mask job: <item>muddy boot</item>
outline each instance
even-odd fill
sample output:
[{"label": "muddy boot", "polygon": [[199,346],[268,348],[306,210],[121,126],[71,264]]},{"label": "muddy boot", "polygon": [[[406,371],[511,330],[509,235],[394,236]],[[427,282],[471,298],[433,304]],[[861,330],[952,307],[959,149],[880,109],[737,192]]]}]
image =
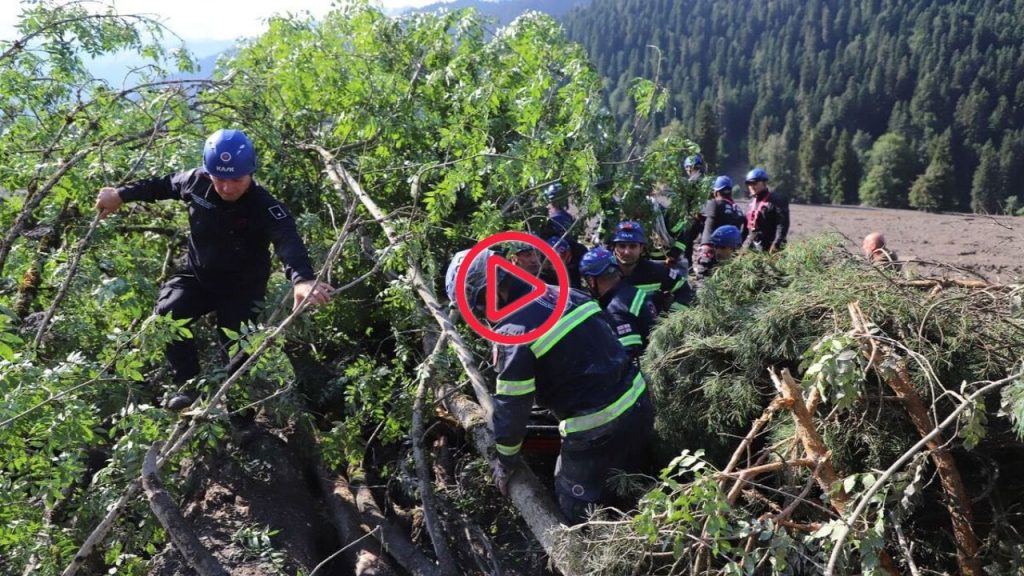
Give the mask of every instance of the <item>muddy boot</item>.
[{"label": "muddy boot", "polygon": [[170,397],[165,403],[164,407],[168,410],[176,412],[179,412],[187,408],[193,404],[198,397],[198,393],[193,391],[184,390]]}]

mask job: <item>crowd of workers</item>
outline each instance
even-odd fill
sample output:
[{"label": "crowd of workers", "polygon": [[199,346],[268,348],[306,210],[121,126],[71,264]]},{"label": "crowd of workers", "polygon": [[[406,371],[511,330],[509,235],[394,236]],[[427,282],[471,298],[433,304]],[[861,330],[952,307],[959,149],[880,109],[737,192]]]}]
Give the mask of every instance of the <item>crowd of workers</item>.
[{"label": "crowd of workers", "polygon": [[[615,500],[605,486],[611,470],[635,470],[642,466],[646,443],[653,431],[654,412],[638,362],[659,315],[690,305],[705,279],[745,244],[750,250],[772,252],[784,249],[789,228],[788,200],[768,187],[768,173],[762,168],[753,168],[744,180],[751,199],[746,211],[733,200],[733,182],[727,175],[711,179],[711,194],[699,213],[681,222],[665,222],[665,210],[657,210],[653,227],[670,240],[659,247],[660,260],[652,259],[643,223],[629,219],[618,222],[606,244],[586,250],[576,239],[574,218],[560,201],[565,193],[558,183],[546,189],[550,242],[568,272],[572,289],[569,304],[554,327],[530,344],[495,344],[496,382],[492,421],[496,442],[495,483],[504,494],[515,471],[523,467],[522,448],[533,409],[537,406],[549,410],[559,420],[562,443],[555,474],[555,488],[561,510],[569,522],[583,521],[589,508]],[[467,249],[455,255],[447,271],[446,290],[453,303],[462,288],[471,309],[482,309],[487,291],[486,263],[489,252],[466,263]],[[522,335],[538,329],[555,312],[559,288],[550,285],[546,293],[494,324],[493,330],[500,335]],[[555,276],[551,266],[531,244],[515,242],[503,254],[513,264],[553,285]],[[499,274],[496,293],[501,306],[521,298],[528,292],[526,283],[509,274]],[[704,159],[695,154],[683,162],[691,186],[705,186]],[[458,286],[454,280],[463,266],[468,266],[464,285]]]},{"label": "crowd of workers", "polygon": [[[557,417],[562,440],[554,481],[560,507],[568,522],[582,521],[591,505],[609,502],[605,482],[612,469],[631,470],[641,466],[646,443],[653,430],[654,411],[638,361],[658,316],[691,304],[704,279],[745,244],[749,250],[773,252],[784,249],[789,228],[789,208],[786,198],[770,189],[764,168],[751,169],[744,180],[751,199],[745,210],[733,200],[733,182],[728,176],[706,177],[703,159],[695,154],[683,162],[691,185],[710,188],[711,194],[700,212],[678,222],[667,222],[661,210],[652,226],[669,241],[661,246],[661,258],[653,261],[643,225],[634,219],[619,222],[607,244],[588,249],[576,240],[577,222],[560,202],[565,193],[559,183],[546,189],[550,244],[566,269],[570,286],[559,286],[554,268],[530,243],[509,245],[503,255],[515,266],[546,281],[546,292],[500,320],[491,328],[500,335],[522,335],[540,328],[555,311],[560,289],[570,288],[568,304],[553,327],[528,344],[495,344],[496,379],[492,422],[496,445],[495,483],[504,494],[521,463],[521,447],[534,406],[544,407]],[[272,244],[293,286],[294,306],[328,302],[333,288],[316,280],[306,249],[286,208],[253,179],[257,158],[252,141],[239,130],[219,130],[206,139],[202,167],[99,191],[95,205],[102,218],[118,210],[124,202],[174,199],[187,203],[190,229],[187,264],[162,285],[155,312],[190,321],[214,311],[222,338],[221,352],[226,361],[226,330],[237,332],[242,323],[255,318],[264,297],[271,269],[269,248]],[[481,311],[487,294],[486,253],[466,263],[467,249],[454,256],[446,273],[446,293],[453,303],[460,288],[472,309]],[[191,405],[198,394],[187,384],[201,372],[195,341],[188,338],[170,343],[166,352],[178,390],[164,404],[177,411]],[[495,292],[501,304],[517,301],[530,291],[527,283],[499,269]],[[865,239],[864,252],[873,262],[896,261],[880,234]],[[465,285],[457,286],[455,279],[463,266],[467,266]]]}]

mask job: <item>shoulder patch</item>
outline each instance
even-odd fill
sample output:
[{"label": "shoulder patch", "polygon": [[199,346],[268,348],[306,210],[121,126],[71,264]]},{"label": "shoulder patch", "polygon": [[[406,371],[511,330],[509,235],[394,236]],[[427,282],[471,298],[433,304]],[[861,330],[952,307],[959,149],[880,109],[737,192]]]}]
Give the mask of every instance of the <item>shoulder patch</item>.
[{"label": "shoulder patch", "polygon": [[616,327],[616,331],[618,335],[623,335],[631,333],[632,329],[631,325],[627,323],[628,324],[621,324]]},{"label": "shoulder patch", "polygon": [[277,220],[285,219],[288,216],[284,209],[280,204],[276,204],[269,207],[268,210],[271,215]]},{"label": "shoulder patch", "polygon": [[214,205],[202,197],[196,194],[191,194],[191,198],[194,203],[204,208],[209,209],[214,209]]}]

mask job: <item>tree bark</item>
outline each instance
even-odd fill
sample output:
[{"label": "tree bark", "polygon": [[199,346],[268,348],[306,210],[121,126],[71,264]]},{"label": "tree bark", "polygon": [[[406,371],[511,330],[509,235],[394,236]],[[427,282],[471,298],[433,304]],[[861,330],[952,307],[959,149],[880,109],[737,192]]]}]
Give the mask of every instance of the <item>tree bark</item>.
[{"label": "tree bark", "polygon": [[[367,533],[361,526],[360,514],[356,506],[356,500],[347,482],[342,476],[332,480],[324,469],[319,469],[318,476],[322,491],[327,502],[338,534],[340,543],[344,545],[355,542]],[[390,562],[381,550],[376,540],[369,539],[352,549],[345,552],[344,557],[352,566],[356,567],[356,576],[390,576],[396,573]]]},{"label": "tree bark", "polygon": [[[978,543],[973,527],[973,512],[970,500],[952,454],[946,446],[946,442],[941,433],[935,435],[926,445],[937,470],[941,484],[946,495],[945,503],[950,515],[957,549],[960,572],[967,576],[979,576],[983,573],[978,557]],[[906,411],[919,434],[924,437],[932,433],[935,427],[928,410],[912,383],[905,362],[896,358],[891,346],[873,337],[868,327],[869,322],[864,316],[857,303],[849,303],[849,312],[855,331],[864,348],[864,354],[869,364],[894,392]],[[882,365],[883,359],[895,360],[895,370]]]},{"label": "tree bark", "polygon": [[177,549],[189,566],[201,576],[228,576],[228,573],[202,544],[181,514],[172,498],[164,489],[157,473],[157,455],[163,443],[157,442],[150,447],[145,457],[141,478],[151,509]]}]

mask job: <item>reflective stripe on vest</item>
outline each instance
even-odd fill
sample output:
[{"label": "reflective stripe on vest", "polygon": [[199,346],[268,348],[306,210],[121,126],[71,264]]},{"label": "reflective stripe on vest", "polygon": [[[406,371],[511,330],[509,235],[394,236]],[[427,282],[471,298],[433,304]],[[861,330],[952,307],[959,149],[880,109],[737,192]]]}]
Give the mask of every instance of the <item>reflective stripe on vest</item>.
[{"label": "reflective stripe on vest", "polygon": [[638,290],[635,295],[633,300],[629,307],[629,310],[632,315],[639,317],[641,309],[646,297],[646,293],[642,291]]},{"label": "reflective stripe on vest", "polygon": [[611,422],[635,404],[647,387],[642,373],[638,372],[630,388],[615,401],[599,411],[586,415],[568,418],[562,421],[559,426],[561,436],[567,436],[568,434],[590,430]]},{"label": "reflective stripe on vest", "polygon": [[593,301],[589,301],[573,310],[564,316],[547,332],[537,340],[530,344],[530,348],[538,359],[543,356],[565,336],[577,326],[590,317],[601,312],[599,305]]},{"label": "reflective stripe on vest", "polygon": [[636,285],[635,287],[644,292],[648,294],[652,294],[660,290],[661,284],[659,283],[654,283],[650,284]]},{"label": "reflective stripe on vest", "polygon": [[496,443],[495,448],[498,453],[504,456],[513,456],[519,453],[522,445],[522,441],[518,444],[513,446],[509,446]]},{"label": "reflective stripe on vest", "polygon": [[517,381],[497,379],[496,384],[496,393],[499,395],[514,396],[521,396],[535,392],[535,378],[530,379]]},{"label": "reflective stripe on vest", "polygon": [[634,346],[642,346],[642,337],[638,334],[633,334],[621,337],[617,340],[625,347]]}]

